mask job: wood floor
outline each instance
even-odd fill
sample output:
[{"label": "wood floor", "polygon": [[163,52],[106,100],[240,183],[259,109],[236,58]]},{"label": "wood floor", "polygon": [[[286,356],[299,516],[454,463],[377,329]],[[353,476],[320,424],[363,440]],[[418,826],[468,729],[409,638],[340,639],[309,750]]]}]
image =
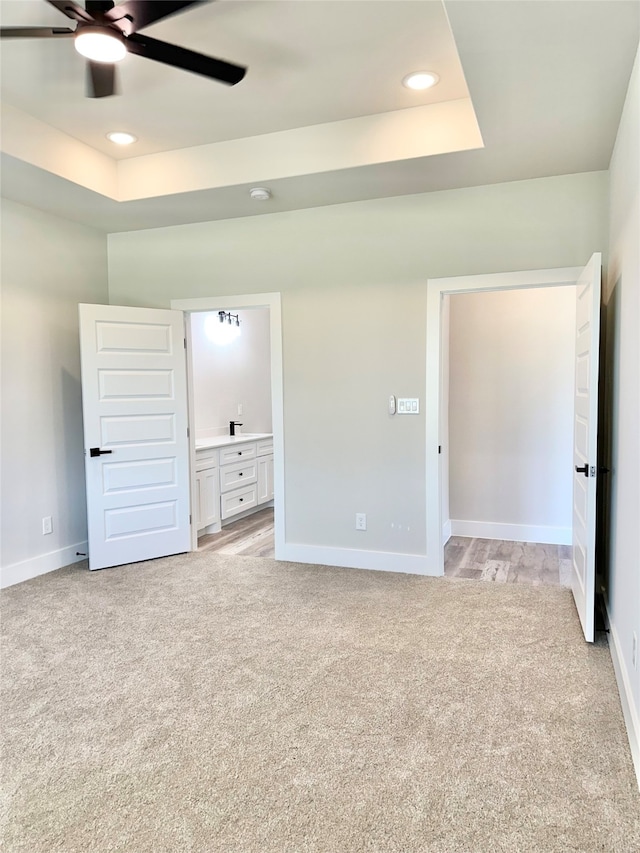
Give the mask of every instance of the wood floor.
[{"label": "wood floor", "polygon": [[275,557],[274,536],[274,508],[266,508],[258,512],[224,527],[221,532],[214,534],[206,534],[198,538],[198,550],[213,551],[227,555]]},{"label": "wood floor", "polygon": [[453,536],[445,547],[445,577],[462,578],[505,583],[570,586],[571,570],[571,548],[567,546],[460,537]]},{"label": "wood floor", "polygon": [[[450,578],[473,579],[492,582],[537,585],[544,584],[570,586],[571,550],[569,546],[563,546],[460,537],[451,537],[445,548],[445,576]],[[217,552],[224,555],[274,557],[274,508],[267,508],[229,525],[219,533],[200,536],[197,549]]]}]

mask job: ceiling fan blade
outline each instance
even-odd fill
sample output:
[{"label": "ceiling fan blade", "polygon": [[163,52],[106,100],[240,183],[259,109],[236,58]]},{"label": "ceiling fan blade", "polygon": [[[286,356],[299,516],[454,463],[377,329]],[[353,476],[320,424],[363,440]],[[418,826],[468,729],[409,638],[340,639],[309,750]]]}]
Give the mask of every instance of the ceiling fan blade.
[{"label": "ceiling fan blade", "polygon": [[106,14],[106,19],[113,23],[117,23],[120,29],[128,35],[138,31],[162,19],[178,12],[188,7],[196,5],[203,5],[203,0],[129,0],[116,6]]},{"label": "ceiling fan blade", "polygon": [[129,52],[172,66],[176,67],[232,85],[237,84],[245,75],[247,69],[227,62],[194,52],[190,50],[135,33],[126,39],[126,45]]},{"label": "ceiling fan blade", "polygon": [[92,16],[86,12],[83,8],[71,0],[47,0],[45,1],[56,8],[68,17],[74,20],[84,22],[92,22],[93,20]]},{"label": "ceiling fan blade", "polygon": [[74,35],[74,30],[67,28],[20,27],[4,27],[0,29],[0,38],[43,38],[68,37]]},{"label": "ceiling fan blade", "polygon": [[87,61],[87,97],[98,98],[107,97],[116,94],[116,72],[115,65],[101,62]]}]

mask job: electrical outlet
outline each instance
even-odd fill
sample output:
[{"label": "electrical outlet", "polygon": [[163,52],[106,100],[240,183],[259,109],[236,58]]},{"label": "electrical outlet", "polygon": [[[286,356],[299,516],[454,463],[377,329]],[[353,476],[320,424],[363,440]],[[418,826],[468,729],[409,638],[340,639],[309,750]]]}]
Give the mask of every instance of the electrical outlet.
[{"label": "electrical outlet", "polygon": [[355,523],[356,530],[361,530],[366,531],[367,527],[366,513],[356,513],[356,525]]},{"label": "electrical outlet", "polygon": [[632,640],[632,665],[634,669],[637,669],[638,659],[638,645],[637,634],[633,631]]},{"label": "electrical outlet", "polygon": [[43,517],[42,522],[42,531],[43,535],[52,534],[53,530],[52,521],[52,516],[46,516],[48,517]]},{"label": "electrical outlet", "polygon": [[238,403],[237,408],[237,414],[238,416],[242,416],[243,414],[243,405],[242,403]]}]

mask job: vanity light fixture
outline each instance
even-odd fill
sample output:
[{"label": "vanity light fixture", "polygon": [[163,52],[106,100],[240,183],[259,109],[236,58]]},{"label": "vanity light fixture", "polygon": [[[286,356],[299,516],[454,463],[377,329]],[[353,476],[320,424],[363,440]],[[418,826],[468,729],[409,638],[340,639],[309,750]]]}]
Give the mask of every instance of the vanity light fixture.
[{"label": "vanity light fixture", "polygon": [[226,321],[231,325],[233,322],[239,328],[240,323],[238,314],[233,314],[221,310],[218,312],[219,320],[222,323]]},{"label": "vanity light fixture", "polygon": [[106,138],[113,143],[120,145],[128,145],[136,142],[138,138],[134,135],[126,132],[118,131],[106,133]]},{"label": "vanity light fixture", "polygon": [[77,52],[88,59],[97,62],[112,63],[122,60],[126,55],[127,51],[122,34],[114,29],[96,26],[81,25],[74,39],[74,46]]},{"label": "vanity light fixture", "polygon": [[439,82],[439,75],[434,72],[424,71],[417,71],[409,74],[403,78],[402,82],[404,86],[413,90],[424,90],[432,87]]},{"label": "vanity light fixture", "polygon": [[205,322],[205,331],[208,337],[214,344],[221,345],[225,345],[230,343],[238,337],[241,333],[239,315],[221,310],[217,312],[218,316],[217,321],[214,314],[209,315]]}]

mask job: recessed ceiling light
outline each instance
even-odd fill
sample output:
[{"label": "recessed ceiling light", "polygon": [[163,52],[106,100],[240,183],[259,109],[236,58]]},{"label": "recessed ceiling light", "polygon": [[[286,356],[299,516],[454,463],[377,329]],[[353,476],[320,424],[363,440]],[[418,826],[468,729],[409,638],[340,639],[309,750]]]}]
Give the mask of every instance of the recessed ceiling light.
[{"label": "recessed ceiling light", "polygon": [[269,189],[260,187],[250,189],[250,197],[254,200],[265,201],[270,199],[272,195],[271,191]]},{"label": "recessed ceiling light", "polygon": [[106,135],[109,140],[114,143],[120,145],[128,145],[133,143],[137,141],[137,137],[135,135],[125,132],[111,132]]},{"label": "recessed ceiling light", "polygon": [[403,85],[408,88],[415,90],[422,90],[427,89],[437,84],[440,78],[435,72],[419,71],[417,72],[413,72],[403,78]]},{"label": "recessed ceiling light", "polygon": [[101,27],[82,26],[74,37],[74,48],[82,55],[90,60],[98,62],[111,63],[119,61],[125,57],[127,52],[122,35],[114,30]]}]

